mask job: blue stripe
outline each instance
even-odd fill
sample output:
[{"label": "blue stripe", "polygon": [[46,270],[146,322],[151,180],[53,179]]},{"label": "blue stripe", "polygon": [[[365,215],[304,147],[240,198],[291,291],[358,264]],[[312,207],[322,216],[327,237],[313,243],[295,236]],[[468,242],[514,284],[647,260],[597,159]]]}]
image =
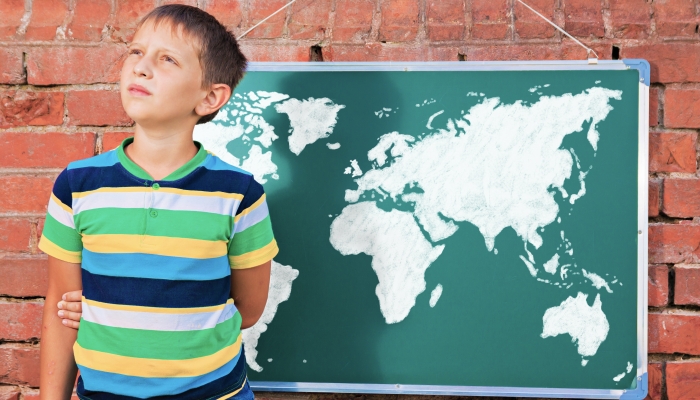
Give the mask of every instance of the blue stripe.
[{"label": "blue stripe", "polygon": [[212,171],[217,170],[233,171],[247,175],[252,175],[251,173],[242,169],[229,164],[223,161],[218,157],[207,153],[207,157],[203,163],[202,166],[207,169]]},{"label": "blue stripe", "polygon": [[68,173],[65,168],[57,177],[52,191],[55,196],[65,205],[72,209],[72,192],[69,184]]},{"label": "blue stripe", "polygon": [[243,211],[259,200],[262,195],[264,194],[264,190],[261,184],[256,181],[252,179],[249,186],[244,193],[244,197],[237,211],[236,215],[240,214]]},{"label": "blue stripe", "polygon": [[197,259],[137,253],[98,253],[83,249],[82,256],[82,266],[91,273],[106,276],[174,280],[192,280],[196,281],[213,280],[230,276],[230,265],[227,256],[205,259]]},{"label": "blue stripe", "polygon": [[111,166],[119,162],[118,161],[116,151],[109,151],[102,154],[96,156],[81,160],[76,161],[69,163],[67,169],[70,170],[83,168],[88,167],[102,167]]},{"label": "blue stripe", "polygon": [[241,387],[246,376],[245,369],[245,358],[242,345],[240,353],[233,359],[218,369],[202,376],[182,378],[143,378],[94,370],[78,364],[81,376],[78,383],[77,393],[93,400],[127,400],[149,398],[156,400],[174,399],[183,400],[200,400],[222,394],[232,388],[237,388]]},{"label": "blue stripe", "polygon": [[230,296],[230,278],[226,277],[218,279],[204,281],[151,279],[145,278],[117,277],[94,274],[82,268],[83,295],[90,300],[113,304],[168,308],[188,308],[224,305]]}]

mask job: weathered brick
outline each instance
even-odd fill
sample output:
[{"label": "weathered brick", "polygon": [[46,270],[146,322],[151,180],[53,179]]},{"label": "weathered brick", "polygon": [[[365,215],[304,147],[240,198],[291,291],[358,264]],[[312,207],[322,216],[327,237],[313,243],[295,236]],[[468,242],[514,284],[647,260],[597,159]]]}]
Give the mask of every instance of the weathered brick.
[{"label": "weathered brick", "polygon": [[648,305],[654,307],[663,307],[667,305],[669,300],[669,271],[667,265],[650,265],[648,272]]},{"label": "weathered brick", "polygon": [[0,260],[0,287],[0,295],[19,297],[26,297],[45,296],[47,291],[48,279],[47,271],[48,261],[46,258],[15,258],[5,257]]},{"label": "weathered brick", "polygon": [[91,132],[77,132],[72,134],[53,132],[42,133],[22,132],[0,132],[0,145],[7,150],[0,159],[0,167],[31,168],[37,167],[46,168],[64,168],[69,162],[94,155],[95,134]]},{"label": "weathered brick", "polygon": [[694,224],[649,224],[649,263],[680,263],[684,262],[695,263],[700,262],[700,225]]},{"label": "weathered brick", "polygon": [[53,187],[55,176],[37,176],[15,175],[2,175],[0,178],[0,202],[3,212],[32,213],[45,214],[50,194]]},{"label": "weathered brick", "polygon": [[7,384],[14,384],[27,385],[39,387],[39,374],[40,364],[38,347],[21,347],[14,345],[5,345],[0,348],[0,382]]},{"label": "weathered brick", "polygon": [[[276,11],[287,3],[287,0],[249,0],[249,12],[247,25],[246,29],[256,24]],[[282,36],[284,32],[286,16],[288,9],[279,13],[256,28],[247,35],[248,38],[277,38]]]},{"label": "weathered brick", "polygon": [[645,45],[633,46],[623,46],[619,49],[621,58],[645,58],[651,65],[651,82],[671,83],[678,82],[700,82],[700,43],[686,42],[668,42]]},{"label": "weathered brick", "polygon": [[66,0],[32,0],[32,12],[29,24],[24,37],[29,40],[53,40],[57,34],[57,28],[61,26],[68,12],[68,5]]},{"label": "weathered brick", "polygon": [[40,338],[41,332],[43,305],[43,301],[7,302],[0,301],[0,339],[18,341],[29,340],[33,338]]},{"label": "weathered brick", "polygon": [[18,126],[33,125],[61,125],[63,121],[63,106],[64,94],[59,92],[41,92],[19,91],[0,91],[0,128],[6,128]]},{"label": "weathered brick", "polygon": [[648,394],[646,399],[651,400],[661,400],[662,389],[663,369],[663,363],[648,363]]},{"label": "weathered brick", "polygon": [[584,36],[603,37],[604,33],[604,28],[602,16],[602,2],[587,0],[563,0],[565,15],[565,30],[574,36]]},{"label": "weathered brick", "polygon": [[375,6],[374,2],[370,0],[337,0],[336,7],[335,17],[332,35],[334,42],[364,42],[371,31],[372,20]]},{"label": "weathered brick", "polygon": [[381,26],[379,30],[379,40],[389,42],[400,42],[411,41],[416,38],[419,22],[419,7],[418,0],[384,0],[381,4]]},{"label": "weathered brick", "polygon": [[362,46],[336,45],[329,46],[327,53],[327,61],[458,61],[459,48],[454,47],[429,47],[407,46],[396,46],[373,43]]},{"label": "weathered brick", "polygon": [[649,4],[646,0],[618,0],[610,2],[610,15],[612,22],[613,36],[617,38],[634,39],[641,39],[649,36],[651,24],[651,8]]},{"label": "weathered brick", "polygon": [[119,81],[119,74],[123,57],[126,53],[126,47],[122,45],[106,45],[98,47],[40,47],[32,48],[27,51],[27,80],[29,84],[36,85],[71,84],[112,83]]},{"label": "weathered brick", "polygon": [[700,362],[695,360],[684,362],[668,362],[666,365],[666,376],[667,398],[674,400],[688,400],[700,398]]},{"label": "weathered brick", "polygon": [[118,147],[125,138],[134,136],[134,132],[125,132],[120,131],[116,132],[104,132],[102,139],[102,153],[109,151]]},{"label": "weathered brick", "polygon": [[130,126],[133,122],[122,108],[120,92],[116,91],[86,90],[84,91],[72,91],[67,93],[66,106],[68,114],[68,121],[70,125],[108,126]]},{"label": "weathered brick", "polygon": [[691,312],[679,312],[670,313],[650,313],[648,317],[649,337],[649,353],[664,353],[668,354],[677,353],[700,355],[700,314]]},{"label": "weathered brick", "polygon": [[677,264],[674,269],[675,273],[674,303],[680,305],[695,305],[700,306],[700,264]]},{"label": "weathered brick", "polygon": [[[555,28],[550,25],[520,3],[516,1],[514,10],[515,14],[515,29],[519,38],[552,38],[556,32]],[[549,19],[553,21],[554,17],[555,5],[556,1],[552,0],[534,0],[526,3],[530,6]]]},{"label": "weathered brick", "polygon": [[0,400],[19,400],[19,397],[21,393],[20,388],[15,386],[4,386],[0,387]]},{"label": "weathered brick", "polygon": [[[496,60],[500,61],[523,60],[579,60],[586,57],[586,51],[577,45],[565,44],[567,45],[549,44],[532,44],[530,45],[504,45],[482,46],[470,46],[466,49],[467,61],[477,61]],[[600,55],[602,60],[604,54],[610,54],[609,49],[609,45],[603,44],[595,44],[591,47]]]},{"label": "weathered brick", "polygon": [[653,2],[655,14],[656,24],[656,31],[659,36],[693,36],[697,25],[700,20],[696,14],[695,5],[693,0],[657,0]]},{"label": "weathered brick", "polygon": [[25,79],[22,62],[22,53],[21,49],[13,48],[0,48],[0,84],[16,84],[23,83]]},{"label": "weathered brick", "polygon": [[156,6],[156,0],[116,0],[115,24],[113,34],[116,40],[124,42],[129,42],[133,37],[136,26],[140,19]]},{"label": "weathered brick", "polygon": [[649,91],[649,126],[655,126],[659,125],[659,98],[661,94],[659,88],[655,87],[651,87]]},{"label": "weathered brick", "polygon": [[291,6],[291,17],[288,26],[288,32],[290,39],[323,39],[325,35],[325,30],[329,25],[329,21],[332,3],[329,1],[305,0],[299,0]]},{"label": "weathered brick", "polygon": [[209,0],[200,2],[200,8],[216,17],[218,21],[225,25],[228,29],[232,30],[241,26],[243,16],[241,4],[243,0]]},{"label": "weathered brick", "polygon": [[29,248],[31,232],[31,224],[29,220],[22,218],[0,218],[0,251],[15,252],[28,252],[30,248]]},{"label": "weathered brick", "polygon": [[697,134],[694,133],[650,132],[649,155],[650,164],[649,166],[650,172],[685,172],[694,173],[696,170],[696,150]]},{"label": "weathered brick", "polygon": [[664,123],[666,127],[681,128],[700,128],[700,90],[696,89],[666,89],[665,94]]},{"label": "weathered brick", "polygon": [[687,218],[700,216],[700,179],[665,179],[663,190],[663,212],[667,215],[673,217],[683,217]]},{"label": "weathered brick", "polygon": [[240,48],[249,61],[310,61],[310,52],[309,47],[297,45],[251,45],[245,42],[242,42]]},{"label": "weathered brick", "polygon": [[429,39],[433,41],[461,40],[464,37],[466,20],[465,19],[465,0],[431,0],[427,2],[427,31]]},{"label": "weathered brick", "polygon": [[25,12],[25,4],[24,0],[4,0],[0,2],[0,40],[8,39],[14,36],[21,23],[21,20]]},{"label": "weathered brick", "polygon": [[508,32],[509,19],[508,18],[508,0],[473,0],[471,5],[472,23],[471,34],[472,38],[490,40],[505,39]]},{"label": "weathered brick", "polygon": [[78,40],[93,41],[100,41],[102,32],[109,19],[111,8],[110,0],[81,0],[76,2],[74,9],[73,16],[68,26],[67,36]]},{"label": "weathered brick", "polygon": [[648,195],[648,217],[656,217],[659,215],[660,205],[660,189],[662,181],[658,180],[650,180],[649,184]]}]

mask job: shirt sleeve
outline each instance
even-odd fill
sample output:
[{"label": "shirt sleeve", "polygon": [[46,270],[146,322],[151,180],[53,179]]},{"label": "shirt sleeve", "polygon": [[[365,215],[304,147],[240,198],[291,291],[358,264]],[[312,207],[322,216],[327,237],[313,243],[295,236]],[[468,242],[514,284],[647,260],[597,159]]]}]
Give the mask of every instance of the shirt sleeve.
[{"label": "shirt sleeve", "polygon": [[265,194],[261,184],[251,179],[251,184],[245,194],[234,218],[233,232],[228,249],[229,262],[232,269],[243,269],[257,266],[271,260],[279,251],[273,233]]},{"label": "shirt sleeve", "polygon": [[40,250],[49,255],[61,260],[72,263],[81,263],[82,239],[75,226],[72,207],[72,193],[69,185],[66,168],[59,175],[56,180],[50,197],[47,209],[47,213],[42,234],[38,246]]}]

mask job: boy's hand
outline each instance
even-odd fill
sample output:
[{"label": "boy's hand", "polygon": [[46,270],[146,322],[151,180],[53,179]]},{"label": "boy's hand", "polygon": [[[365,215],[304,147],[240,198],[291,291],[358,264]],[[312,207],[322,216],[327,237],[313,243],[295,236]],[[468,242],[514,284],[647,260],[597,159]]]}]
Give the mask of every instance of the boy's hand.
[{"label": "boy's hand", "polygon": [[58,309],[59,307],[58,316],[62,318],[62,322],[65,326],[78,329],[80,324],[80,320],[82,313],[82,290],[77,290],[63,294],[62,301],[58,302]]}]

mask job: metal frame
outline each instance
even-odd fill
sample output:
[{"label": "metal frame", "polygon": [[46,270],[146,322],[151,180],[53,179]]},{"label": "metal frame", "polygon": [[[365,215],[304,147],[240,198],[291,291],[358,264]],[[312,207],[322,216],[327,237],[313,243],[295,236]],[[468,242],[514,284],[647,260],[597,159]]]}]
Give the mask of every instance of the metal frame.
[{"label": "metal frame", "polygon": [[558,70],[619,70],[638,69],[640,76],[639,90],[638,195],[638,244],[637,359],[636,388],[629,390],[575,389],[460,386],[324,383],[251,381],[250,386],[256,391],[357,393],[376,394],[410,394],[531,397],[640,400],[646,397],[648,384],[647,375],[647,289],[648,271],[647,262],[648,240],[648,133],[649,110],[648,105],[650,74],[649,62],[641,59],[623,60],[601,60],[596,64],[590,64],[586,61],[514,61],[500,62],[494,61],[472,62],[323,62],[315,63],[265,62],[250,62],[248,71],[442,71],[535,71]]}]

